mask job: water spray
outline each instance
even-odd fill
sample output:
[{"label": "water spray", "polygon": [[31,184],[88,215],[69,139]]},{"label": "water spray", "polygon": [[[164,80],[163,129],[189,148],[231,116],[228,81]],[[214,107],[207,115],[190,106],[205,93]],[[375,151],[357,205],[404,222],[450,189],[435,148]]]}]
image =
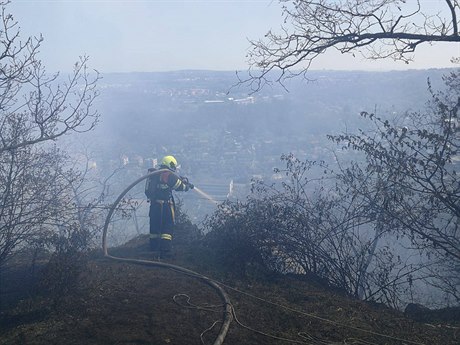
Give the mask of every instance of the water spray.
[{"label": "water spray", "polygon": [[218,202],[215,200],[208,194],[204,192],[200,189],[195,186],[193,189],[196,192],[205,198],[209,201],[216,205],[218,205]]},{"label": "water spray", "polygon": [[[195,277],[203,281],[215,289],[221,297],[225,311],[219,333],[214,342],[213,345],[222,345],[226,336],[233,318],[232,305],[230,300],[227,294],[220,285],[213,280],[197,273],[182,267],[166,263],[156,261],[125,258],[116,257],[109,254],[108,251],[107,240],[108,228],[112,216],[117,206],[126,194],[135,186],[142,181],[154,175],[169,170],[161,169],[149,173],[139,178],[132,183],[122,192],[111,206],[105,220],[102,236],[102,246],[104,257],[116,261],[140,265],[161,267],[170,269],[174,271],[183,273],[189,276]],[[217,202],[211,197],[197,188],[194,188],[197,192],[205,197],[212,202],[217,204]]]}]

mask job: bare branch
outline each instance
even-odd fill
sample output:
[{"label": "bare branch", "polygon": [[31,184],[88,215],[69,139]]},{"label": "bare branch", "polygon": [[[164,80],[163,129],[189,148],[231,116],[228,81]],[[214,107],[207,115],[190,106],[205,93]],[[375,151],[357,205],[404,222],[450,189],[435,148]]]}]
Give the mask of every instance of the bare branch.
[{"label": "bare branch", "polygon": [[[6,1],[0,1],[1,10],[0,15],[0,265],[2,265],[17,247],[33,243],[37,245],[51,242],[51,236],[59,238],[64,233],[73,234],[82,230],[81,222],[78,228],[72,201],[72,187],[78,180],[78,174],[73,170],[66,169],[68,157],[52,143],[67,133],[89,131],[96,125],[99,115],[93,108],[93,103],[98,94],[96,86],[99,76],[97,72],[89,73],[87,69],[88,57],[83,57],[75,64],[73,72],[64,83],[60,74],[49,75],[38,58],[38,51],[43,37],[21,40],[18,26],[11,15],[6,12]],[[86,236],[83,230],[79,236]]]},{"label": "bare branch", "polygon": [[[424,12],[421,2],[417,1],[415,9],[401,0],[342,0],[338,1],[326,0],[280,0],[283,5],[284,23],[279,34],[269,31],[262,40],[250,40],[251,49],[248,53],[248,60],[250,67],[250,77],[242,82],[249,82],[255,92],[270,79],[281,81],[293,73],[299,75],[307,71],[312,63],[319,55],[332,48],[336,49],[342,53],[360,53],[370,59],[384,59],[389,58],[409,63],[412,59],[411,55],[419,45],[437,42],[445,42],[460,43],[457,18],[458,5],[450,0],[445,1],[451,17],[446,19],[439,13],[432,14]],[[290,72],[294,67],[302,72]]]}]

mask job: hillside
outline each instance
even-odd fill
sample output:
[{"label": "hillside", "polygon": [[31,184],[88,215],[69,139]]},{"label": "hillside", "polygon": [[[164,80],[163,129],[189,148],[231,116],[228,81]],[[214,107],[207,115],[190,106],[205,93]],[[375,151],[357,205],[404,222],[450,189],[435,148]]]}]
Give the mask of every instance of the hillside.
[{"label": "hillside", "polygon": [[[38,292],[33,282],[25,280],[30,274],[30,263],[14,260],[2,274],[1,295],[2,305],[0,317],[0,344],[175,344],[179,345],[212,344],[218,332],[222,318],[222,303],[214,290],[200,280],[168,269],[120,263],[106,259],[98,252],[89,259],[87,267],[73,286],[60,299]],[[291,276],[273,276],[254,273],[251,278],[236,278],[217,270],[198,250],[178,244],[175,249],[175,257],[165,261],[194,270],[223,282],[223,286],[229,295],[238,320],[233,322],[223,344],[458,344],[460,337],[460,323],[433,320],[423,323],[409,319],[402,313],[379,305],[362,302],[348,297],[313,280]],[[150,260],[152,256],[146,249],[147,238],[141,237],[110,251],[111,255]],[[266,334],[288,339],[292,341],[276,339]],[[21,296],[22,302],[14,303]]]}]

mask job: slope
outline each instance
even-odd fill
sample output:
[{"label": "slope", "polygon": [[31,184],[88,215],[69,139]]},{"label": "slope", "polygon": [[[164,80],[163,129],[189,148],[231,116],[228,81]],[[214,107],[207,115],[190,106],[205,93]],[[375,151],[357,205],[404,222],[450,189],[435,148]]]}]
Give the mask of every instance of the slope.
[{"label": "slope", "polygon": [[[0,317],[0,344],[175,344],[179,345],[212,344],[218,332],[223,313],[222,302],[212,288],[195,278],[167,269],[134,265],[107,260],[98,252],[89,259],[85,269],[79,276],[78,281],[61,296],[41,293],[31,293],[32,282],[26,284],[24,280],[24,266],[17,263],[11,266],[9,272],[2,274],[2,311]],[[235,277],[218,270],[200,250],[189,246],[180,245],[175,248],[175,257],[165,261],[188,268],[218,279],[229,294],[237,319],[232,323],[224,344],[458,344],[460,337],[459,324],[442,322],[420,323],[407,318],[400,312],[375,304],[370,304],[350,298],[313,280],[298,277],[261,274],[243,278]],[[152,255],[147,249],[147,237],[140,237],[123,246],[110,251],[113,255],[132,258],[151,259]],[[29,296],[22,294],[20,303],[12,303],[12,291],[17,293],[22,289],[27,289]]]}]

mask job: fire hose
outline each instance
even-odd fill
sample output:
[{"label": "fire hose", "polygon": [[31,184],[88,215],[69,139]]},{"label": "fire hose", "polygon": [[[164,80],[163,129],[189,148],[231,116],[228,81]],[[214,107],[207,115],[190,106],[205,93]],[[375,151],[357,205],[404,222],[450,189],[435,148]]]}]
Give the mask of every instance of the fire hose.
[{"label": "fire hose", "polygon": [[[213,345],[222,345],[225,338],[232,320],[232,308],[230,300],[227,294],[221,286],[217,284],[214,280],[191,270],[176,265],[155,261],[117,257],[113,256],[108,253],[107,240],[108,227],[112,216],[117,206],[126,194],[135,186],[142,181],[154,175],[167,171],[171,172],[170,170],[164,169],[160,169],[149,173],[139,178],[133,182],[122,192],[111,206],[108,214],[105,220],[102,239],[102,247],[104,256],[109,259],[121,262],[147,266],[152,266],[170,269],[196,278],[214,288],[222,300],[225,307],[222,324],[220,328],[219,333],[214,342]],[[178,175],[173,172],[178,178]]]}]

